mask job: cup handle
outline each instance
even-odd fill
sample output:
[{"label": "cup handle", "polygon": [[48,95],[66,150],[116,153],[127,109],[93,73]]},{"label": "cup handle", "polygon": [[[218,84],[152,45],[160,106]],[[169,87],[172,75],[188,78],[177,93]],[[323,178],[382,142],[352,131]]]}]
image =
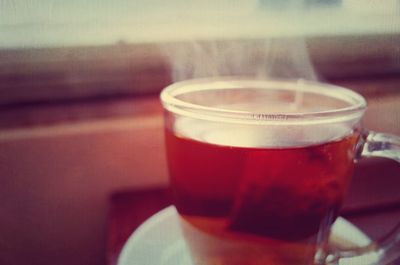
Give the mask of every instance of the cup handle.
[{"label": "cup handle", "polygon": [[[398,223],[393,230],[376,242],[372,242],[368,245],[363,247],[348,249],[347,250],[333,251],[328,257],[326,263],[328,265],[334,265],[339,264],[339,261],[346,259],[363,258],[361,257],[369,258],[373,257],[376,261],[375,265],[387,265],[394,261],[400,257],[400,223]],[[400,137],[388,134],[369,131],[363,131],[357,145],[357,158],[379,157],[390,158],[400,163]],[[349,264],[354,264],[350,262]]]}]

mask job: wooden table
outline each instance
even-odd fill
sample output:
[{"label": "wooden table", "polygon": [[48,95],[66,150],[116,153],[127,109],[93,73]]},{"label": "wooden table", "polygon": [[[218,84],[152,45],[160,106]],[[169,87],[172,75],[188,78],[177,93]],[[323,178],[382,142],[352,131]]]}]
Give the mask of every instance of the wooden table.
[{"label": "wooden table", "polygon": [[[363,162],[356,169],[355,175],[341,215],[351,222],[356,225],[370,237],[376,239],[388,232],[400,221],[400,167],[395,162],[388,160],[376,159]],[[171,196],[167,187],[159,187],[161,188],[119,191],[113,194],[110,198],[110,207],[107,248],[107,257],[109,265],[115,265],[120,251],[126,241],[134,230],[143,222],[153,214],[171,204]],[[396,265],[400,265],[400,261],[397,261]]]}]

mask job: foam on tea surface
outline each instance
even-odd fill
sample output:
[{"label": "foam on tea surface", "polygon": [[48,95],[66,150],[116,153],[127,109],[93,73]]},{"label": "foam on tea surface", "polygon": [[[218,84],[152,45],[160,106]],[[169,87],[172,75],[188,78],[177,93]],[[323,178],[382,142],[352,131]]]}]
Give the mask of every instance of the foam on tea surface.
[{"label": "foam on tea surface", "polygon": [[340,139],[352,133],[352,128],[342,124],[322,124],[302,126],[300,125],[293,126],[277,125],[244,125],[220,123],[210,121],[196,120],[189,118],[180,117],[175,122],[174,130],[177,135],[187,138],[207,143],[227,146],[242,147],[276,147],[276,148],[308,146]]}]

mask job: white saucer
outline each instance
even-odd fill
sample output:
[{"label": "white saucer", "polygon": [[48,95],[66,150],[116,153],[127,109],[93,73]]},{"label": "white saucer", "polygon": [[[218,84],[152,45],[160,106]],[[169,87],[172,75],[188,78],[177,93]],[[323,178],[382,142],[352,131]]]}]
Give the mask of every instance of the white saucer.
[{"label": "white saucer", "polygon": [[[179,226],[178,216],[174,206],[170,206],[151,217],[136,230],[130,237],[122,250],[118,261],[118,265],[192,265],[190,257]],[[332,234],[334,238],[339,238],[345,242],[349,242],[357,246],[363,246],[369,243],[370,239],[356,227],[344,219],[339,217],[334,224],[332,228]],[[371,265],[376,263],[377,255],[364,255],[364,257],[348,259],[340,262],[340,265]]]}]

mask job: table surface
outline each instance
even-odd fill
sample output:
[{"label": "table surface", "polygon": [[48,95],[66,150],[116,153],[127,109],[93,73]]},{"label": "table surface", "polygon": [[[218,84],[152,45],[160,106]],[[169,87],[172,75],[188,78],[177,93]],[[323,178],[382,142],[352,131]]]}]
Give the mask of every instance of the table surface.
[{"label": "table surface", "polygon": [[[391,230],[400,220],[400,167],[394,162],[387,160],[378,159],[374,161],[369,161],[357,167],[348,195],[345,201],[341,215],[348,220],[357,226],[372,239],[377,239]],[[172,204],[170,192],[166,186],[157,188],[116,191],[110,198],[110,207],[108,224],[107,255],[108,265],[115,265],[121,249],[129,237],[136,228],[153,214],[166,207]]]}]

